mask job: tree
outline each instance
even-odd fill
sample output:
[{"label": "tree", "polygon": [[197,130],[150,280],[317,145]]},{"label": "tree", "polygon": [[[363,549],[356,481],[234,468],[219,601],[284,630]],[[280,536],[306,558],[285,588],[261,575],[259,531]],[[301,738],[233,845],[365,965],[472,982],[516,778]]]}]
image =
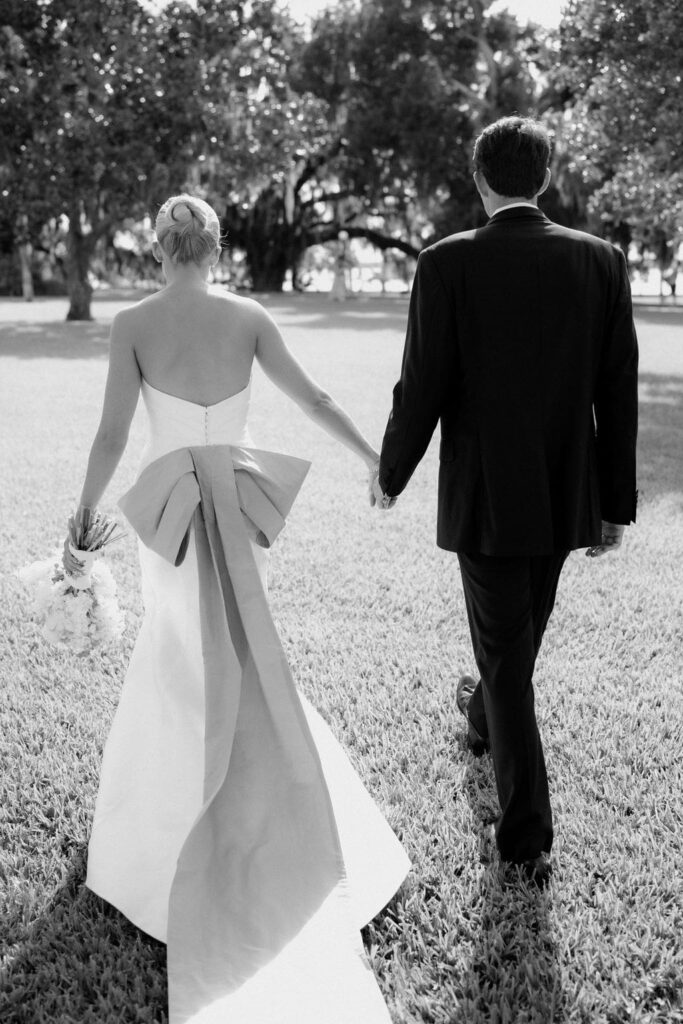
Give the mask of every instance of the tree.
[{"label": "tree", "polygon": [[680,167],[683,154],[681,99],[683,56],[674,42],[683,30],[683,6],[676,0],[658,0],[657,5],[645,0],[572,0],[561,24],[561,69],[558,79],[567,97],[566,129],[574,170],[591,190],[588,207],[597,228],[623,243],[632,238],[658,245],[683,232],[683,197]]},{"label": "tree", "polygon": [[156,18],[135,0],[96,0],[84,6],[75,0],[5,0],[2,9],[2,52],[9,81],[10,102],[2,105],[3,117],[17,126],[6,140],[0,153],[1,189],[15,215],[36,223],[50,216],[68,216],[67,279],[70,303],[67,319],[91,319],[89,270],[96,244],[128,217],[140,216],[166,195],[170,182],[181,184],[194,157],[194,139],[201,124],[203,89],[201,70],[191,49],[192,35],[186,24],[192,13],[183,5],[176,5]]},{"label": "tree", "polygon": [[484,215],[471,177],[471,154],[474,137],[485,124],[503,114],[529,112],[538,92],[535,64],[539,59],[538,33],[531,27],[521,27],[509,14],[486,16],[487,4],[469,0],[422,0],[408,5],[399,0],[366,0],[359,6],[341,3],[323,14],[313,25],[312,36],[295,66],[295,82],[326,102],[340,137],[333,163],[322,163],[323,172],[334,169],[337,192],[320,186],[319,196],[328,204],[317,229],[344,230],[352,237],[365,237],[381,248],[393,247],[413,256],[429,241],[478,222]]},{"label": "tree", "polygon": [[49,48],[42,37],[40,13],[38,5],[11,3],[1,0],[0,5],[0,192],[2,199],[0,206],[0,220],[3,235],[9,242],[8,251],[17,254],[21,266],[22,292],[27,299],[33,296],[33,285],[30,269],[32,242],[52,212],[44,185],[44,174],[37,173],[30,155],[33,125],[26,109],[35,102],[34,96],[41,76],[33,76],[27,61],[25,40],[30,39],[41,63],[47,59]]},{"label": "tree", "polygon": [[328,176],[341,141],[329,104],[302,85],[293,71],[305,41],[302,30],[286,13],[268,0],[253,3],[236,39],[225,40],[211,30],[222,18],[224,3],[214,0],[201,4],[199,11],[205,30],[205,50],[212,100],[205,117],[206,133],[199,183],[220,211],[229,240],[245,252],[253,288],[257,290],[280,290],[287,270],[295,270],[305,249],[309,246],[318,215],[312,192],[323,170]]},{"label": "tree", "polygon": [[210,58],[222,83],[202,182],[215,197],[228,193],[224,222],[233,241],[245,250],[254,287],[279,289],[288,268],[296,278],[297,264],[307,246],[337,238],[340,231],[416,256],[444,206],[450,203],[451,231],[470,216],[476,196],[469,169],[473,114],[484,102],[478,87],[478,63],[483,21],[482,4],[471,0],[428,0],[408,5],[395,0],[364,0],[360,7],[342,2],[316,18],[308,41],[287,15],[266,3],[259,6],[267,18],[239,44],[240,83],[219,53]]},{"label": "tree", "polygon": [[437,230],[445,210],[450,231],[470,220],[476,193],[471,182],[470,163],[472,135],[481,109],[485,106],[479,64],[483,35],[483,4],[467,1],[424,0],[409,5],[396,0],[365,0],[355,17],[346,16],[344,36],[329,18],[319,23],[306,58],[314,89],[344,110],[344,186],[355,198],[354,220],[358,225],[378,223],[396,228],[402,223],[403,240],[411,245],[414,255]]}]

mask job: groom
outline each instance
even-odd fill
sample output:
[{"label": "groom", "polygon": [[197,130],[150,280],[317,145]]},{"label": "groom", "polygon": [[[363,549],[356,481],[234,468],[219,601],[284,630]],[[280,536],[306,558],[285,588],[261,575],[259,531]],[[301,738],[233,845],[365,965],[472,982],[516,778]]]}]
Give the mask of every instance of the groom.
[{"label": "groom", "polygon": [[565,559],[572,549],[587,547],[586,555],[599,556],[620,546],[624,529],[636,517],[637,349],[626,264],[623,254],[606,241],[553,224],[536,205],[549,182],[550,141],[541,123],[509,116],[487,127],[474,144],[474,179],[489,220],[484,227],[450,236],[420,252],[413,286],[400,380],[397,384],[370,501],[388,509],[404,489],[441,421],[437,545],[457,553],[479,682],[468,675],[458,681],[457,702],[468,723],[468,743],[475,755],[491,749],[501,813],[494,828],[501,861],[515,863],[532,883],[543,887],[551,873],[552,818],[544,756],[534,711],[533,671]]}]

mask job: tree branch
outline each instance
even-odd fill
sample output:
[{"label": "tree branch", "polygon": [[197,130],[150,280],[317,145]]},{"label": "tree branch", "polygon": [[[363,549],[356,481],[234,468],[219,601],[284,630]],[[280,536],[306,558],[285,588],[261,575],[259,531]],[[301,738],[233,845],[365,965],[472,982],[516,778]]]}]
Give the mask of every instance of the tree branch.
[{"label": "tree branch", "polygon": [[339,153],[342,147],[342,139],[338,137],[327,152],[308,158],[305,166],[294,185],[294,193],[297,194],[303,186],[310,178],[314,177],[318,170]]},{"label": "tree branch", "polygon": [[317,204],[332,201],[357,194],[351,189],[346,189],[335,192],[324,193],[323,195],[306,200],[300,203],[300,209],[304,209]]},{"label": "tree branch", "polygon": [[335,222],[320,225],[325,229],[309,232],[310,245],[319,244],[338,239],[340,231],[345,231],[349,237],[364,238],[377,248],[381,250],[396,249],[416,259],[421,250],[405,240],[385,235],[375,230],[365,227],[342,226]]},{"label": "tree branch", "polygon": [[345,229],[350,237],[362,237],[381,250],[396,249],[416,259],[421,251],[409,242],[390,236],[384,235],[377,231],[363,227],[349,227]]}]

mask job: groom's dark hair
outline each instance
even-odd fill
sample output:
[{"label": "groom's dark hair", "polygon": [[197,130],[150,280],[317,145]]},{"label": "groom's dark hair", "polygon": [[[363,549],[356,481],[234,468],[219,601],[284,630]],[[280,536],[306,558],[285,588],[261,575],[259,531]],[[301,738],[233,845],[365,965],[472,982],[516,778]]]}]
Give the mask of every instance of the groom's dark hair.
[{"label": "groom's dark hair", "polygon": [[476,140],[473,155],[474,169],[482,174],[490,188],[501,196],[532,198],[541,190],[550,158],[551,146],[549,133],[542,124],[530,118],[512,116],[500,119],[484,129]]}]

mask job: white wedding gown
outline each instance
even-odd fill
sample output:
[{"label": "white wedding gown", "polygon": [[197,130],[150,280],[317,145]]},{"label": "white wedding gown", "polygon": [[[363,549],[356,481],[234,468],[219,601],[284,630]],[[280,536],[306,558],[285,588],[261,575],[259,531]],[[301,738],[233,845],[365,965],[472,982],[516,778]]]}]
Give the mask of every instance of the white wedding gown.
[{"label": "white wedding gown", "polygon": [[[86,884],[142,930],[161,941],[167,942],[170,896],[180,852],[202,808],[205,759],[205,701],[196,537],[192,528],[185,560],[177,567],[139,542],[144,615],[104,753],[89,850]],[[324,720],[301,694],[303,714],[319,757],[343,855],[342,880],[335,890],[336,910],[326,917],[329,900],[262,969],[197,1011],[171,1010],[171,1022],[191,1021],[197,1024],[389,1024],[390,1016],[363,951],[358,931],[378,913],[398,889],[411,865],[406,854]],[[142,381],[142,393],[149,419],[149,439],[141,460],[140,472],[160,458],[181,448],[220,445],[253,447],[247,431],[250,388],[208,408],[161,392]],[[250,540],[262,586],[266,589],[267,552]],[[269,737],[249,734],[248,744],[257,752]],[[240,679],[228,675],[225,685],[239,689]],[[339,925],[339,908],[353,926]],[[202,965],[193,962],[190,973],[201,973]]]}]

